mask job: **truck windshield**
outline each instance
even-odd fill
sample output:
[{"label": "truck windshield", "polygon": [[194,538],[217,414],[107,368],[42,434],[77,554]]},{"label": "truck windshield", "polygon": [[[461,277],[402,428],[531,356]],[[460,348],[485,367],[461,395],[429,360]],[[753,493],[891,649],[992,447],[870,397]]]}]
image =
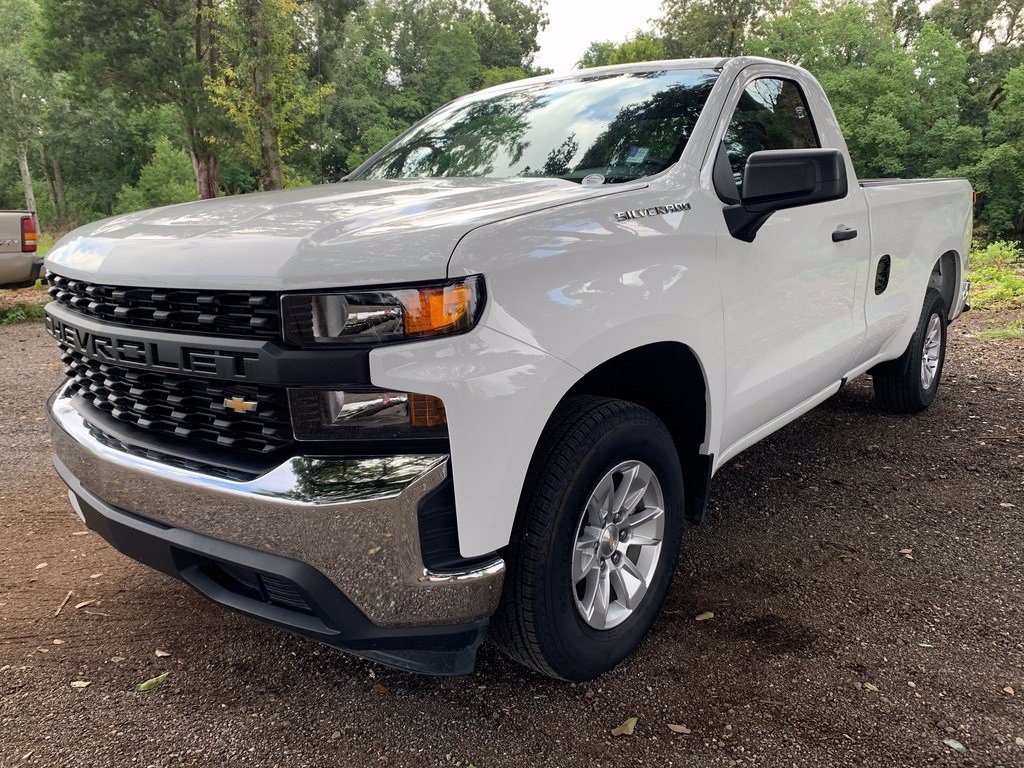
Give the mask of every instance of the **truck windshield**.
[{"label": "truck windshield", "polygon": [[442,109],[404,135],[380,157],[357,176],[362,179],[396,179],[434,177],[552,177],[590,184],[625,182],[656,174],[678,160],[718,75],[714,71],[691,69],[624,73],[584,77],[531,84],[494,94],[466,97]]}]

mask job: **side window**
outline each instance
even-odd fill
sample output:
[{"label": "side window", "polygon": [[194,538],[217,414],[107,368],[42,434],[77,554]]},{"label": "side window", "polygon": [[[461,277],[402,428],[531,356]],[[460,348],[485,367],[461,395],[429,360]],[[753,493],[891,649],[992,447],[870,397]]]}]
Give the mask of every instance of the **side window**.
[{"label": "side window", "polygon": [[744,90],[725,136],[725,143],[729,161],[738,188],[742,190],[742,179],[747,158],[756,151],[810,148],[819,148],[820,145],[810,112],[799,85],[792,81],[779,78],[761,78],[751,82]]}]

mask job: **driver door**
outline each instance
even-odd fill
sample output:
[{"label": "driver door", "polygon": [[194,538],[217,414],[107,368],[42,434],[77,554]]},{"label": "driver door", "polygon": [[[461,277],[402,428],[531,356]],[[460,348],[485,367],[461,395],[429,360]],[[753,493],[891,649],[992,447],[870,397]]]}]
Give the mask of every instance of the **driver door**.
[{"label": "driver door", "polygon": [[[733,237],[723,228],[719,250],[726,345],[726,415],[722,435],[723,459],[770,433],[779,418],[814,404],[816,397],[841,380],[865,333],[863,308],[857,298],[858,268],[865,268],[870,250],[866,202],[850,171],[851,185],[846,198],[774,212],[749,243]],[[727,157],[737,189],[725,191],[738,199],[747,157],[761,150],[845,148],[841,138],[830,147],[809,107],[803,86],[791,75],[772,74],[762,71],[739,80],[726,107],[731,116],[716,144]],[[846,229],[858,230],[857,237],[834,242],[832,233]],[[820,117],[834,126],[832,114]]]}]

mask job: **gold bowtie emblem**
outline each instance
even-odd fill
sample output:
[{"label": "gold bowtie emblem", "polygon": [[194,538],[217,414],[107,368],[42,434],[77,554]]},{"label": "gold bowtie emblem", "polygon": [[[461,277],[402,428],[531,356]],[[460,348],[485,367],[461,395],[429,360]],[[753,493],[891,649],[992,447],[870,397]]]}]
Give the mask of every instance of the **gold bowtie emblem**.
[{"label": "gold bowtie emblem", "polygon": [[236,396],[237,397],[225,398],[223,402],[223,406],[240,414],[255,412],[259,406],[257,402],[248,401]]}]

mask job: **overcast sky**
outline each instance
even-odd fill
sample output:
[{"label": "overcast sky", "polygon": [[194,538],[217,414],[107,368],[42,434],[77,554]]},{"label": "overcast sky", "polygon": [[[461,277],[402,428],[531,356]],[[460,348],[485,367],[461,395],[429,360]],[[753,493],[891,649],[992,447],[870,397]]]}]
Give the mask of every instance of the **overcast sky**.
[{"label": "overcast sky", "polygon": [[553,69],[556,73],[571,69],[591,42],[609,40],[621,43],[636,29],[648,26],[648,20],[657,16],[661,0],[548,0],[547,7],[550,23],[539,38],[540,50],[536,58],[536,65]]}]

